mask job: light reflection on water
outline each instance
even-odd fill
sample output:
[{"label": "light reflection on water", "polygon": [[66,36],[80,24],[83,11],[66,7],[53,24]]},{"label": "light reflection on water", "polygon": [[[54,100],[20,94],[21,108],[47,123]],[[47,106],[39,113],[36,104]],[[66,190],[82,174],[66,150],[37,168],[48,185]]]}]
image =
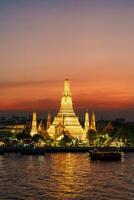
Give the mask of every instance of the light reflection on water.
[{"label": "light reflection on water", "polygon": [[132,153],[127,154],[124,162],[91,162],[87,153],[78,153],[74,154],[68,153],[54,153],[52,154],[47,154],[44,156],[22,156],[15,154],[11,154],[0,156],[0,199],[4,200],[27,199],[25,200],[52,199],[65,200],[74,199],[93,199],[114,200],[112,199],[121,200],[130,200],[134,199],[134,154]]}]

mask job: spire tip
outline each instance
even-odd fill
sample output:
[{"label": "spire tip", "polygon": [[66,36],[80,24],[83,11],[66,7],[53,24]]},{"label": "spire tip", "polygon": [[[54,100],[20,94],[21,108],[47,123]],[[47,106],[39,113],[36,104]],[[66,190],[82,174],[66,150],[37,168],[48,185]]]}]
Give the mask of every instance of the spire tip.
[{"label": "spire tip", "polygon": [[66,76],[66,80],[68,80],[68,76]]}]

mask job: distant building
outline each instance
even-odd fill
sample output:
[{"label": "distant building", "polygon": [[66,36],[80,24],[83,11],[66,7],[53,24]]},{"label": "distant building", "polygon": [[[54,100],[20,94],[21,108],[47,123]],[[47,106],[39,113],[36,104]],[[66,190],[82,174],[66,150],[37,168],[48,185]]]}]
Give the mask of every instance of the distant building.
[{"label": "distant building", "polygon": [[114,128],[111,123],[111,120],[106,126],[103,131],[107,133],[108,133],[112,132]]},{"label": "distant building", "polygon": [[13,124],[9,125],[4,125],[0,127],[0,134],[7,133],[11,133],[18,134],[23,132],[23,131],[26,127],[26,125],[22,124]]}]

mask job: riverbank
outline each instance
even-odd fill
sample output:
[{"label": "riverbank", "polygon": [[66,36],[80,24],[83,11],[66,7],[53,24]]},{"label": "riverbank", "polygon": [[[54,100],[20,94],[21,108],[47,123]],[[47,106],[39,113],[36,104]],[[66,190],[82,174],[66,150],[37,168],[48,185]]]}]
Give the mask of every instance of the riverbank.
[{"label": "riverbank", "polygon": [[[97,149],[99,151],[115,151],[130,152],[134,152],[134,147],[123,147],[119,148],[115,147],[39,147],[36,149],[38,149],[44,152],[45,153],[49,153],[68,152],[80,153],[81,152],[89,152],[91,150]],[[20,153],[26,150],[27,149],[31,149],[33,148],[25,147],[1,147],[0,150],[1,155],[3,153]]]}]

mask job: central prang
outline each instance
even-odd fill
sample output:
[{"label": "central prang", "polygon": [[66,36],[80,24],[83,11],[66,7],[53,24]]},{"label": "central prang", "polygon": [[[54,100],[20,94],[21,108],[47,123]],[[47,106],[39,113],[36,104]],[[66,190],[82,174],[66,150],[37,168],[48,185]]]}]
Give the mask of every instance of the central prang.
[{"label": "central prang", "polygon": [[85,131],[84,130],[80,124],[79,120],[75,113],[73,108],[72,97],[70,88],[70,84],[68,78],[66,78],[64,82],[64,91],[61,99],[61,103],[60,110],[56,117],[55,117],[53,122],[49,129],[47,131],[51,137],[55,137],[54,136],[57,132],[57,130],[60,131],[60,127],[61,127],[61,131],[62,133],[64,127],[64,131],[66,131],[73,137],[78,139],[82,139],[84,135]]}]

